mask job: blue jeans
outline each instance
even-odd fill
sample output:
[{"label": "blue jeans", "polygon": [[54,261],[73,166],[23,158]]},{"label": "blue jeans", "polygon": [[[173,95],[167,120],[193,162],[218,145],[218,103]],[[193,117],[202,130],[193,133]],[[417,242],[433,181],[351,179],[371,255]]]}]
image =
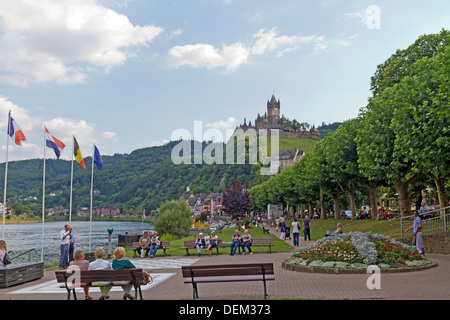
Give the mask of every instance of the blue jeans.
[{"label": "blue jeans", "polygon": [[294,246],[298,245],[299,243],[299,233],[293,233],[293,242]]},{"label": "blue jeans", "polygon": [[247,248],[249,253],[250,253],[252,252],[251,247],[251,242],[245,242],[244,244],[243,242],[242,249],[243,253],[245,253],[245,249]]},{"label": "blue jeans", "polygon": [[69,245],[60,244],[60,257],[59,266],[60,268],[64,268],[68,266],[69,252]]},{"label": "blue jeans", "polygon": [[310,235],[310,229],[308,228],[306,228],[303,230],[304,234],[304,239],[306,242],[307,238],[307,236],[309,240],[311,240]]},{"label": "blue jeans", "polygon": [[[150,248],[150,246],[148,246],[144,248],[145,252],[145,256],[149,256],[148,255]],[[141,246],[138,246],[136,249],[136,250],[138,254],[139,257],[141,254],[141,250],[142,250]]]},{"label": "blue jeans", "polygon": [[156,255],[156,251],[159,249],[160,245],[156,244],[151,244],[150,247],[150,256],[154,256]]},{"label": "blue jeans", "polygon": [[237,241],[233,241],[231,245],[231,249],[230,254],[233,255],[237,252],[236,251],[240,244],[241,243]]}]

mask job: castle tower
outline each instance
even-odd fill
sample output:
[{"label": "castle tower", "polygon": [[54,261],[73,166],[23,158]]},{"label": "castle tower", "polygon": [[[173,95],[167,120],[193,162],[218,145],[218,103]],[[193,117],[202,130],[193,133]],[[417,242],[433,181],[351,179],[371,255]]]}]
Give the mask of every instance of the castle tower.
[{"label": "castle tower", "polygon": [[271,125],[277,125],[279,124],[280,116],[280,103],[279,99],[278,102],[273,94],[271,100],[267,102],[267,107],[268,123]]}]

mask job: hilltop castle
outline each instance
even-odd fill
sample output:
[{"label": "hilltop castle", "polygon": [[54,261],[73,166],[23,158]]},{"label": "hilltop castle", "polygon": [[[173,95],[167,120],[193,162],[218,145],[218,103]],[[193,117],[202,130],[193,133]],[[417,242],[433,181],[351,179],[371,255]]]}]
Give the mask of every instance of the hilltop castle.
[{"label": "hilltop castle", "polygon": [[261,129],[278,129],[280,136],[298,137],[315,138],[319,138],[319,132],[315,129],[314,125],[309,131],[304,131],[294,130],[285,126],[286,122],[290,119],[285,118],[283,114],[280,118],[280,100],[277,101],[274,95],[272,95],[271,100],[267,102],[267,111],[262,117],[259,112],[253,126],[251,120],[247,125],[246,118],[244,118],[244,123],[235,128],[237,129],[242,129],[245,131],[249,129],[255,129],[257,133]]}]

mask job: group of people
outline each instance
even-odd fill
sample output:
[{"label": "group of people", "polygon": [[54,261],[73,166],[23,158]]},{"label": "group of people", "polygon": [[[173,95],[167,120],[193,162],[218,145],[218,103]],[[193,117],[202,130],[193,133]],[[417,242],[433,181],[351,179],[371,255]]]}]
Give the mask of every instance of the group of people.
[{"label": "group of people", "polygon": [[[69,263],[68,270],[75,268],[79,268],[79,270],[109,270],[134,269],[136,268],[130,260],[124,259],[125,253],[125,249],[122,247],[118,247],[113,251],[114,257],[112,263],[103,259],[106,251],[102,248],[97,248],[94,253],[95,260],[91,262],[85,259],[84,251],[80,250],[75,250],[73,255],[74,259]],[[107,282],[101,281],[103,282],[92,282],[91,285],[100,287],[101,295],[99,300],[104,300],[109,298],[109,292],[112,288],[111,284],[121,286],[124,292],[123,299],[126,300],[133,300],[133,296],[131,295],[132,285],[129,281],[119,281]],[[92,298],[89,294],[89,287],[83,287],[86,300],[92,300]]]},{"label": "group of people", "polygon": [[154,258],[158,249],[160,248],[161,244],[161,240],[157,233],[158,232],[153,232],[152,236],[150,237],[148,232],[146,230],[143,235],[140,237],[139,241],[139,245],[136,249],[138,255],[142,257],[148,257],[149,253],[150,254],[150,258]]},{"label": "group of people", "polygon": [[[286,239],[286,235],[289,230],[293,236],[293,246],[299,246],[299,238],[301,226],[300,222],[294,217],[293,221],[291,224],[290,230],[287,226],[285,218],[276,218],[276,231],[280,230],[281,234],[280,235],[280,239],[284,240]],[[310,234],[311,230],[311,223],[309,215],[305,215],[303,222],[303,228],[304,240],[307,241],[307,238],[310,242],[311,238]]]},{"label": "group of people", "polygon": [[215,231],[211,231],[211,232],[210,236],[206,239],[200,231],[199,235],[194,244],[195,244],[197,250],[198,256],[200,256],[203,250],[209,253],[209,256],[211,256],[212,249],[217,247],[218,245],[218,237],[215,233]]},{"label": "group of people", "polygon": [[243,255],[247,254],[246,251],[250,254],[252,254],[253,253],[251,249],[252,242],[252,238],[247,228],[244,231],[244,235],[240,236],[239,230],[235,229],[235,233],[232,237],[232,239],[230,255],[234,255],[239,247],[243,248],[242,249],[242,253]]}]

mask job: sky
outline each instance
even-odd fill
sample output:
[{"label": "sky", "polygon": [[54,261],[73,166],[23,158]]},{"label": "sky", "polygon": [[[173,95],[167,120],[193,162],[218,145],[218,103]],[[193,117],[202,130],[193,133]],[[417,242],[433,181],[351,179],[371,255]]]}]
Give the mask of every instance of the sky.
[{"label": "sky", "polygon": [[[204,136],[211,129],[225,130],[236,128],[245,118],[253,122],[258,113],[263,114],[272,95],[281,101],[281,112],[285,117],[317,126],[326,123],[341,122],[358,116],[370,96],[370,79],[377,67],[399,49],[405,49],[422,35],[436,33],[443,29],[450,29],[450,0],[414,0],[377,1],[351,0],[65,0],[0,0],[0,128],[1,162],[6,162],[7,120],[9,111],[27,139],[20,148],[9,140],[8,155],[9,161],[44,157],[44,126],[58,139],[67,144],[60,158],[68,160],[72,158],[72,136],[76,137],[83,156],[91,156],[94,143],[103,155],[131,153],[135,149],[166,144],[177,129],[185,129],[194,136],[194,123],[200,120]],[[46,158],[56,158],[51,149],[46,148]]]}]

